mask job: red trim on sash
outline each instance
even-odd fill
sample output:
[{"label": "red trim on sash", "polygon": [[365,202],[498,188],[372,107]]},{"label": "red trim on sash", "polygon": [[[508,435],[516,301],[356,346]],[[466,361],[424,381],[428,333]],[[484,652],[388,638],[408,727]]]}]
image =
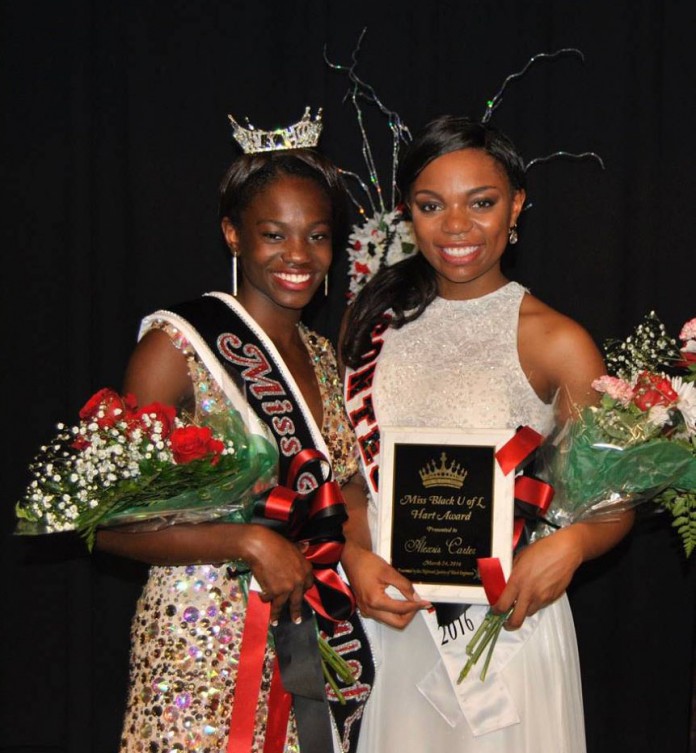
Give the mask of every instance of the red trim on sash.
[{"label": "red trim on sash", "polygon": [[372,390],[377,358],[381,351],[384,341],[383,335],[389,327],[391,315],[386,313],[374,327],[371,334],[372,349],[364,354],[358,367],[348,369],[344,385],[344,397],[348,414],[355,431],[366,480],[373,494],[377,494],[378,486],[379,456],[380,452],[379,431],[374,414],[372,399]]}]

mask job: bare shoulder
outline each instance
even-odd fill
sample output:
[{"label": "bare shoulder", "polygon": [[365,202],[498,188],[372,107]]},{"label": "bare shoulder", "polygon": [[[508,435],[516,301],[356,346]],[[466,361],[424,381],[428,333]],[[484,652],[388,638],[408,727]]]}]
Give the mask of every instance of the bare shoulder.
[{"label": "bare shoulder", "polygon": [[562,354],[579,348],[598,352],[597,346],[588,331],[578,322],[566,315],[561,313],[530,294],[526,294],[523,300],[520,311],[520,341],[544,346],[544,350],[553,358],[555,353]]},{"label": "bare shoulder", "polygon": [[192,393],[192,384],[189,374],[188,365],[185,357],[163,330],[151,329],[140,340],[132,353],[127,366],[124,381],[124,391],[135,393],[140,404],[157,401],[178,405],[189,398]]},{"label": "bare shoulder", "polygon": [[605,372],[602,356],[593,338],[580,323],[554,309],[528,293],[523,300],[520,311],[519,332],[519,350],[522,367],[540,396],[548,400],[558,395],[569,404],[584,405],[595,401],[596,396],[591,387],[592,381]]}]

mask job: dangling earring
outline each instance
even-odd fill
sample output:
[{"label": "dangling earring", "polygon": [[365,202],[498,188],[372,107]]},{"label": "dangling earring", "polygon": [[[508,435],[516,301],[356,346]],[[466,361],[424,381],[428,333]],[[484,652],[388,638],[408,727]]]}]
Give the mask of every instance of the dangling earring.
[{"label": "dangling earring", "polygon": [[238,278],[237,257],[237,253],[233,249],[232,256],[232,293],[234,297],[237,297],[238,289]]},{"label": "dangling earring", "polygon": [[513,245],[517,243],[519,239],[517,228],[517,224],[511,226],[508,233],[508,239],[510,244]]},{"label": "dangling earring", "polygon": [[324,291],[325,297],[328,296],[329,286],[329,281],[328,274],[327,274],[324,279]]}]

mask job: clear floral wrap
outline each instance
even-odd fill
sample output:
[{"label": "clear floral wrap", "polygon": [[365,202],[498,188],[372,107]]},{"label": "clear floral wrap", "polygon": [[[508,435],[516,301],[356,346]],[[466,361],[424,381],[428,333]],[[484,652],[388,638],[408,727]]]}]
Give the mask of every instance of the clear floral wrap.
[{"label": "clear floral wrap", "polygon": [[553,530],[583,520],[613,517],[619,512],[645,502],[652,502],[673,515],[673,524],[681,538],[687,557],[696,547],[696,343],[696,319],[686,323],[680,333],[681,347],[669,336],[653,311],[624,342],[611,341],[604,347],[610,373],[594,381],[592,387],[602,395],[599,405],[584,408],[540,449],[538,474],[554,488],[553,501],[545,516],[550,526],[542,523],[534,534],[537,538]]},{"label": "clear floral wrap", "polygon": [[77,530],[93,546],[96,529],[101,526],[125,526],[151,530],[177,523],[195,523],[210,520],[247,521],[250,517],[253,500],[276,483],[278,450],[267,438],[250,432],[238,412],[233,409],[203,416],[199,421],[178,418],[172,406],[155,403],[139,408],[131,395],[122,396],[106,387],[96,393],[81,409],[79,423],[70,427],[60,424],[51,442],[40,449],[30,466],[31,481],[16,508],[18,534],[40,534]]},{"label": "clear floral wrap", "polygon": [[[530,543],[578,521],[611,521],[623,512],[643,503],[654,503],[654,509],[668,512],[688,558],[696,547],[696,318],[686,322],[680,333],[681,346],[668,335],[664,326],[654,312],[650,312],[627,340],[606,342],[605,353],[609,373],[595,380],[591,386],[602,395],[599,405],[586,407],[545,440],[536,452],[532,474],[553,489],[552,500],[540,516],[535,510],[528,522]],[[468,659],[457,680],[460,684],[483,657],[480,679],[484,682],[497,639],[512,609],[504,615],[489,611],[467,646]]]}]

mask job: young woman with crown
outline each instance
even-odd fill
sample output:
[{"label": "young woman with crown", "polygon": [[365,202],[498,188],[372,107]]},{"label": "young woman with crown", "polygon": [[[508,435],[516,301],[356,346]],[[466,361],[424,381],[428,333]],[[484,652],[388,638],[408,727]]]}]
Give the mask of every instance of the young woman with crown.
[{"label": "young woman with crown", "polygon": [[[357,613],[327,605],[322,625],[334,650],[348,661],[356,681],[339,696],[324,682],[317,647],[317,613],[304,599],[320,576],[313,570],[306,541],[293,541],[263,523],[206,523],[173,525],[157,531],[126,532],[111,528],[99,531],[96,544],[106,551],[152,564],[132,625],[130,688],[120,750],[124,751],[298,751],[305,753],[355,750],[364,702],[369,694],[373,675],[371,654]],[[321,125],[320,116],[310,119],[308,109],[300,123],[271,132],[242,128],[230,117],[235,138],[245,151],[230,166],[220,186],[219,209],[222,232],[233,258],[234,295],[216,292],[144,317],[138,342],[127,367],[124,388],[142,403],[169,403],[196,416],[230,406],[249,416],[253,431],[275,438],[279,451],[279,483],[289,485],[294,462],[302,459],[302,492],[334,488],[322,476],[329,464],[342,492],[333,493],[330,506],[365,506],[364,485],[355,481],[358,465],[354,438],[345,415],[334,353],[330,343],[301,324],[302,311],[325,281],[335,247],[342,247],[346,237],[346,194],[337,168],[315,150]],[[245,563],[260,590],[244,593],[238,570],[223,563]],[[246,642],[252,605],[256,615],[267,613],[255,645]],[[256,691],[252,691],[253,666],[257,666]],[[266,640],[270,620],[274,641]]]},{"label": "young woman with crown", "polygon": [[405,149],[396,179],[412,220],[419,254],[379,271],[349,307],[342,331],[340,354],[347,367],[345,386],[347,408],[355,427],[371,495],[369,510],[360,523],[355,519],[343,560],[363,616],[369,617],[378,676],[366,710],[359,749],[363,753],[418,753],[425,751],[496,753],[585,753],[585,743],[579,665],[573,623],[565,591],[578,565],[612,548],[631,527],[630,515],[612,522],[574,524],[523,548],[517,555],[505,587],[492,609],[508,616],[483,682],[475,670],[459,685],[457,674],[466,661],[465,647],[487,612],[486,606],[470,606],[466,613],[468,631],[443,649],[436,610],[419,598],[411,583],[371,550],[378,507],[379,426],[495,428],[528,426],[545,435],[576,408],[594,401],[591,381],[605,372],[601,355],[587,332],[577,323],[553,309],[504,276],[500,262],[508,243],[517,243],[517,221],[525,200],[525,166],[510,140],[491,125],[465,118],[444,116],[429,123]]}]

